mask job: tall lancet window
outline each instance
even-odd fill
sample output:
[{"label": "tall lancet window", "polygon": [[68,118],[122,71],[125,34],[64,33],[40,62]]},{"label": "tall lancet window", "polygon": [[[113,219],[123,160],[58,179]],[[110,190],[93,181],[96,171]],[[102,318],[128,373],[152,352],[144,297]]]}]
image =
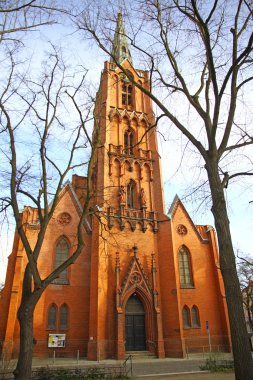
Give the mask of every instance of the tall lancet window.
[{"label": "tall lancet window", "polygon": [[200,324],[199,311],[197,307],[197,306],[194,305],[191,310],[192,320],[192,327],[195,328],[200,328]]},{"label": "tall lancet window", "polygon": [[127,53],[127,51],[125,46],[122,46],[122,55],[123,61],[126,57]]},{"label": "tall lancet window", "polygon": [[123,83],[122,86],[122,105],[123,105],[127,106],[132,105],[132,85],[130,84]]},{"label": "tall lancet window", "polygon": [[56,329],[57,310],[57,308],[55,304],[52,304],[49,308],[48,312],[48,316],[47,327],[49,329]]},{"label": "tall lancet window", "polygon": [[190,313],[189,308],[185,305],[182,310],[183,325],[184,329],[187,329],[191,327],[190,318]]},{"label": "tall lancet window", "polygon": [[135,185],[134,181],[131,180],[127,186],[127,204],[128,208],[134,208],[135,189]]},{"label": "tall lancet window", "polygon": [[[59,267],[64,261],[66,261],[69,255],[69,245],[66,239],[63,236],[58,242],[56,247],[55,264],[55,269]],[[61,272],[59,276],[54,282],[54,283],[59,284],[67,284],[68,282],[68,276],[67,269],[65,269],[65,270]]]},{"label": "tall lancet window", "polygon": [[191,263],[190,254],[186,247],[182,246],[179,251],[179,261],[180,279],[181,287],[187,288],[188,287],[193,287],[193,278],[192,274]]},{"label": "tall lancet window", "polygon": [[134,143],[133,132],[130,130],[126,130],[124,134],[124,150],[125,154],[128,154],[133,155],[133,147]]},{"label": "tall lancet window", "polygon": [[68,306],[65,304],[63,304],[60,309],[60,314],[59,329],[63,329],[63,330],[68,328]]}]

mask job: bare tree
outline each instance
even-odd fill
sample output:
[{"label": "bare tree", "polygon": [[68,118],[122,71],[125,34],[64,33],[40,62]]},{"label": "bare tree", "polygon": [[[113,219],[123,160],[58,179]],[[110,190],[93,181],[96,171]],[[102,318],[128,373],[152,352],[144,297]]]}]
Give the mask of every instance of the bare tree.
[{"label": "bare tree", "polygon": [[[91,141],[87,127],[92,119],[90,115],[93,105],[90,99],[84,102],[86,89],[85,77],[87,71],[83,68],[81,77],[77,78],[63,60],[60,52],[53,48],[44,65],[44,69],[39,78],[28,78],[19,70],[19,66],[15,61],[15,55],[11,52],[9,56],[10,62],[7,66],[9,71],[6,81],[1,85],[0,106],[0,135],[5,143],[1,147],[1,158],[6,160],[10,170],[5,172],[5,180],[8,185],[2,198],[2,212],[8,207],[12,208],[16,224],[16,228],[21,239],[28,261],[24,273],[21,303],[18,312],[18,319],[20,326],[20,346],[19,357],[15,373],[15,379],[31,379],[31,373],[33,342],[33,316],[36,305],[47,286],[58,277],[69,265],[74,263],[84,247],[84,226],[87,217],[91,195],[91,171],[92,159],[96,150],[99,133],[95,133],[97,140]],[[41,277],[38,266],[38,261],[45,235],[58,203],[63,184],[70,172],[79,167],[87,171],[87,189],[82,212],[76,233],[76,243],[74,251],[68,259],[44,278]],[[20,210],[26,201],[38,210],[39,228],[35,244],[33,247],[26,234],[26,221]],[[57,161],[54,155],[56,136],[61,136],[60,147],[66,146],[64,153]],[[23,144],[29,145],[27,151]],[[28,144],[29,138],[32,143]]]},{"label": "bare tree", "polygon": [[239,260],[238,267],[238,273],[241,287],[244,309],[245,313],[245,317],[248,329],[248,331],[253,331],[253,259],[250,257],[242,257],[240,256],[242,255],[238,256]]},{"label": "bare tree", "polygon": [[5,0],[0,2],[0,18],[1,22],[0,27],[0,42],[6,41],[21,42],[21,36],[23,32],[36,30],[40,27],[53,24],[57,22],[57,19],[60,13],[67,13],[67,9],[63,9],[63,7],[59,7],[60,3],[55,0],[48,1],[44,0]]},{"label": "bare tree", "polygon": [[[19,357],[15,374],[16,379],[29,379],[31,375],[33,340],[33,314],[36,305],[46,287],[64,271],[80,254],[84,245],[83,230],[88,211],[91,194],[91,162],[96,150],[96,140],[92,142],[88,134],[87,125],[92,118],[90,114],[93,106],[90,98],[84,103],[86,88],[86,70],[81,68],[82,76],[74,75],[72,70],[64,62],[60,50],[52,48],[39,78],[29,77],[29,61],[25,61],[24,55],[19,54],[20,48],[25,48],[25,32],[38,30],[41,26],[51,25],[59,21],[59,15],[67,12],[67,8],[63,9],[61,2],[40,0],[5,0],[0,3],[0,42],[1,52],[0,110],[1,166],[1,189],[0,212],[4,219],[11,207],[13,213],[17,230],[25,250],[28,262],[24,273],[22,298],[18,313],[18,318],[20,325],[20,346]],[[70,172],[79,166],[86,170],[88,179],[86,197],[77,230],[76,245],[73,253],[68,259],[45,278],[41,278],[37,264],[47,228],[56,208],[62,187]],[[23,203],[27,203],[38,210],[39,230],[35,246],[31,246],[25,232],[26,228],[25,213],[20,213]],[[56,146],[57,132],[64,140],[66,149],[60,158],[56,161],[51,149]],[[81,93],[83,97],[81,102],[79,97]],[[66,124],[68,118],[72,120]]]},{"label": "bare tree", "polygon": [[167,117],[168,128],[177,130],[189,141],[201,158],[208,180],[212,202],[211,210],[213,214],[218,238],[220,257],[220,267],[224,282],[231,330],[236,379],[250,380],[253,376],[253,365],[244,317],[241,292],[237,272],[224,190],[229,187],[232,180],[243,175],[249,177],[253,175],[252,158],[253,131],[252,126],[252,107],[248,93],[252,92],[252,57],[253,35],[252,31],[253,17],[251,0],[225,1],[214,0],[210,2],[192,0],[178,1],[149,0],[134,2],[124,9],[131,33],[125,35],[143,66],[150,71],[151,88],[147,88],[146,83],[135,82],[111,50],[115,17],[120,1],[96,7],[87,0],[83,12],[75,21],[79,30],[86,36],[92,38],[129,80],[153,100],[160,110],[160,118]]},{"label": "bare tree", "polygon": [[[13,62],[9,58],[20,49],[21,53],[22,54],[26,52],[26,47],[24,37],[27,31],[34,32],[40,30],[41,27],[53,25],[60,21],[60,16],[68,13],[67,6],[65,9],[59,6],[60,2],[57,0],[52,0],[48,1],[44,0],[4,0],[0,2],[0,53],[1,61],[0,65],[2,74],[9,75],[8,69],[9,69],[8,65],[12,66]],[[8,204],[6,201],[5,197],[1,197],[1,216],[3,221],[3,212],[7,210]],[[23,60],[24,61],[31,58],[24,54],[22,58],[19,58],[19,66]],[[2,181],[4,181],[4,168],[2,171]],[[5,213],[7,223],[8,222],[7,213]]]}]

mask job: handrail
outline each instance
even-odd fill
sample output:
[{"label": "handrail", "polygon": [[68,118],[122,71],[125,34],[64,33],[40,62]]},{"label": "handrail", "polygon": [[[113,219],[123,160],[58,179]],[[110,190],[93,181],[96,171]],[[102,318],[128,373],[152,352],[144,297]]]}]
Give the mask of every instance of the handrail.
[{"label": "handrail", "polygon": [[129,371],[128,372],[127,368],[128,360],[130,363],[130,374],[132,378],[133,376],[133,372],[132,357],[134,356],[130,355],[124,360],[124,361],[122,365],[123,368],[124,366],[125,370],[125,374],[128,375]]}]

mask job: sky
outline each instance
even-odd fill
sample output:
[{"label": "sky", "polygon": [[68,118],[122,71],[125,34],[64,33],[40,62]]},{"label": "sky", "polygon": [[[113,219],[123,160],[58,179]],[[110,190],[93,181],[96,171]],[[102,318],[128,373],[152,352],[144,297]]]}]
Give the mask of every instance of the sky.
[{"label": "sky", "polygon": [[[199,198],[190,195],[199,178],[203,173],[203,164],[200,162],[198,167],[192,168],[193,161],[190,150],[185,154],[185,142],[177,135],[170,133],[165,138],[169,141],[164,141],[164,135],[158,134],[159,151],[161,156],[161,163],[164,183],[165,209],[167,212],[176,194],[182,199],[187,209],[195,224],[201,224],[214,225],[213,219],[210,209],[210,202],[202,203],[202,196],[207,193],[200,193]],[[103,68],[103,63],[107,58],[91,41],[87,42],[83,41],[79,35],[61,26],[54,26],[54,32],[50,29],[45,28],[42,32],[38,32],[29,34],[27,43],[29,47],[27,51],[32,57],[30,69],[34,71],[39,70],[44,51],[48,49],[47,40],[52,40],[57,46],[62,45],[65,53],[73,63],[85,66],[88,70],[88,77],[96,89],[99,83],[100,73]],[[244,180],[231,184],[226,191],[226,196],[234,247],[241,254],[253,256],[252,243],[253,219],[253,203],[249,203],[253,198],[252,182]],[[0,282],[4,281],[8,261],[7,257],[11,252],[13,239],[13,235],[15,226],[11,224],[8,231],[2,229],[0,237]]]}]

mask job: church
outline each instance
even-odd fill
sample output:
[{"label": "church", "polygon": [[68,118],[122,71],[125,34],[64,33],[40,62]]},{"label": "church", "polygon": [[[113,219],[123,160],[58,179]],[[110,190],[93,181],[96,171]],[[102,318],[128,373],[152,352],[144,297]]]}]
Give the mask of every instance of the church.
[{"label": "church", "polygon": [[[100,145],[94,163],[92,176],[94,196],[94,205],[101,218],[93,217],[84,225],[85,245],[77,261],[60,275],[44,292],[35,309],[34,324],[34,356],[46,357],[50,356],[73,357],[79,352],[80,356],[93,360],[112,358],[123,359],[130,352],[140,352],[160,358],[169,357],[184,357],[189,352],[199,352],[213,350],[230,350],[230,335],[225,294],[219,266],[219,258],[215,231],[211,226],[195,225],[179,198],[175,197],[168,213],[164,210],[163,188],[156,132],[153,127],[155,120],[151,99],[129,80],[128,76],[149,90],[149,72],[134,68],[121,16],[119,13],[112,51],[127,72],[127,77],[112,61],[105,62],[97,95],[94,114],[99,121]],[[58,205],[48,227],[41,251],[38,264],[41,277],[45,277],[72,253],[76,242],[76,230],[86,192],[87,178],[73,174],[72,182],[66,183],[61,192]],[[21,240],[16,231],[12,251],[9,257],[5,285],[0,295],[0,346],[3,354],[17,358],[19,347],[19,326],[16,316],[21,298],[22,280],[26,259]],[[35,241],[39,228],[37,210],[28,206],[24,209],[22,217],[27,226],[26,233],[31,244]]]}]

